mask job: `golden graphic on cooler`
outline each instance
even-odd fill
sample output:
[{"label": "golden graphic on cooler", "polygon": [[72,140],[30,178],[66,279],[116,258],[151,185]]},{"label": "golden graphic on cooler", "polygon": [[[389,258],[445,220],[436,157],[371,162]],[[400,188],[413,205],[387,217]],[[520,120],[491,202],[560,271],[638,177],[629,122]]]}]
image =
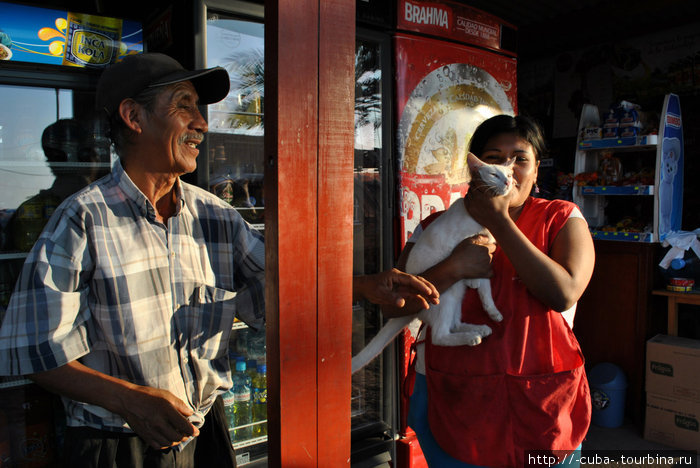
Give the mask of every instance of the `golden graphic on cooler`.
[{"label": "golden graphic on cooler", "polygon": [[[408,173],[422,173],[432,175],[444,174],[448,184],[460,183],[466,180],[466,151],[471,135],[469,119],[461,115],[465,108],[474,108],[480,106],[501,110],[500,106],[485,90],[472,85],[459,84],[440,90],[428,98],[418,112],[410,127],[405,146],[403,161],[403,170]],[[460,145],[458,140],[456,128],[465,132]],[[428,154],[432,155],[435,161],[430,161]]]},{"label": "golden graphic on cooler", "polygon": [[466,194],[468,179],[466,157],[470,140],[475,129],[485,119],[500,113],[513,114],[513,109],[506,92],[512,86],[508,83],[501,84],[485,70],[476,66],[462,63],[453,63],[436,68],[422,78],[414,88],[401,114],[398,131],[398,144],[400,163],[401,205],[402,228],[406,239],[422,220],[432,213],[448,208],[452,201]]}]

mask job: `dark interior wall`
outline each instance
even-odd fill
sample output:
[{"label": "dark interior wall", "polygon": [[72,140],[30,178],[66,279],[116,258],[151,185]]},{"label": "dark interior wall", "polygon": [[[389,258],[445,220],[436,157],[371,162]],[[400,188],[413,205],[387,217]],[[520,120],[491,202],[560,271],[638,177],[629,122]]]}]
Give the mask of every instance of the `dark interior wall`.
[{"label": "dark interior wall", "polygon": [[597,105],[601,113],[611,105],[626,100],[640,105],[644,112],[661,113],[665,93],[679,94],[681,103],[685,146],[683,230],[693,230],[700,227],[700,197],[692,176],[700,170],[700,143],[697,136],[700,130],[700,22],[674,27],[620,40],[590,44],[536,59],[523,58],[519,61],[518,84],[520,113],[532,116],[541,122],[546,131],[556,172],[573,173],[578,118],[584,103]]}]

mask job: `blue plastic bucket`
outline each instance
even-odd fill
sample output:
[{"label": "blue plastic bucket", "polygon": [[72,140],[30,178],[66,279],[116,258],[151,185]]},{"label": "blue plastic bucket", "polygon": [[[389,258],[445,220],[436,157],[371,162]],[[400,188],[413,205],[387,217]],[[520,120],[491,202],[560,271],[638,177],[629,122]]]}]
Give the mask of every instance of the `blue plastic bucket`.
[{"label": "blue plastic bucket", "polygon": [[620,367],[611,363],[600,363],[593,367],[588,376],[589,384],[591,392],[592,404],[592,421],[594,425],[605,427],[618,427],[623,424],[624,420],[625,400],[626,396],[627,382],[626,376]]}]

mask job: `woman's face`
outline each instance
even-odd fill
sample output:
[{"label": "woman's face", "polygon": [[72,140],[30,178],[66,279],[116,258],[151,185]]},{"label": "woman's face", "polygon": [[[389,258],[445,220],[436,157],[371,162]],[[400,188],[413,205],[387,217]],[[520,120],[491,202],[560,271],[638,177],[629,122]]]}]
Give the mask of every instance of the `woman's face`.
[{"label": "woman's face", "polygon": [[507,133],[494,136],[488,140],[481,155],[477,155],[484,162],[490,164],[506,164],[513,163],[513,176],[516,183],[514,188],[516,192],[511,199],[510,206],[515,207],[521,206],[529,196],[537,178],[539,162],[536,157],[535,152],[531,144],[524,139],[514,134]]}]

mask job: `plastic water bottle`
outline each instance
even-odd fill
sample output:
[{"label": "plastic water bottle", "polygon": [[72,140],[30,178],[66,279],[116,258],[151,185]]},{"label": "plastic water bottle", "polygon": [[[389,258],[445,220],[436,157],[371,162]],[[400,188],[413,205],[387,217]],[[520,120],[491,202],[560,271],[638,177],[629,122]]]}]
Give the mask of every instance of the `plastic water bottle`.
[{"label": "plastic water bottle", "polygon": [[223,405],[229,433],[230,438],[232,442],[235,440],[234,437],[235,417],[234,408],[234,395],[233,390],[229,389],[222,395]]},{"label": "plastic water bottle", "polygon": [[267,394],[266,371],[266,364],[260,364],[258,366],[256,375],[252,382],[253,386],[253,422],[256,423],[253,427],[253,432],[256,437],[267,435]]},{"label": "plastic water bottle", "polygon": [[234,410],[234,441],[238,442],[252,437],[252,428],[250,425],[252,422],[252,400],[251,381],[250,377],[246,372],[246,363],[243,359],[236,362],[235,372],[233,375],[233,385],[232,389],[234,400],[233,408]]}]

